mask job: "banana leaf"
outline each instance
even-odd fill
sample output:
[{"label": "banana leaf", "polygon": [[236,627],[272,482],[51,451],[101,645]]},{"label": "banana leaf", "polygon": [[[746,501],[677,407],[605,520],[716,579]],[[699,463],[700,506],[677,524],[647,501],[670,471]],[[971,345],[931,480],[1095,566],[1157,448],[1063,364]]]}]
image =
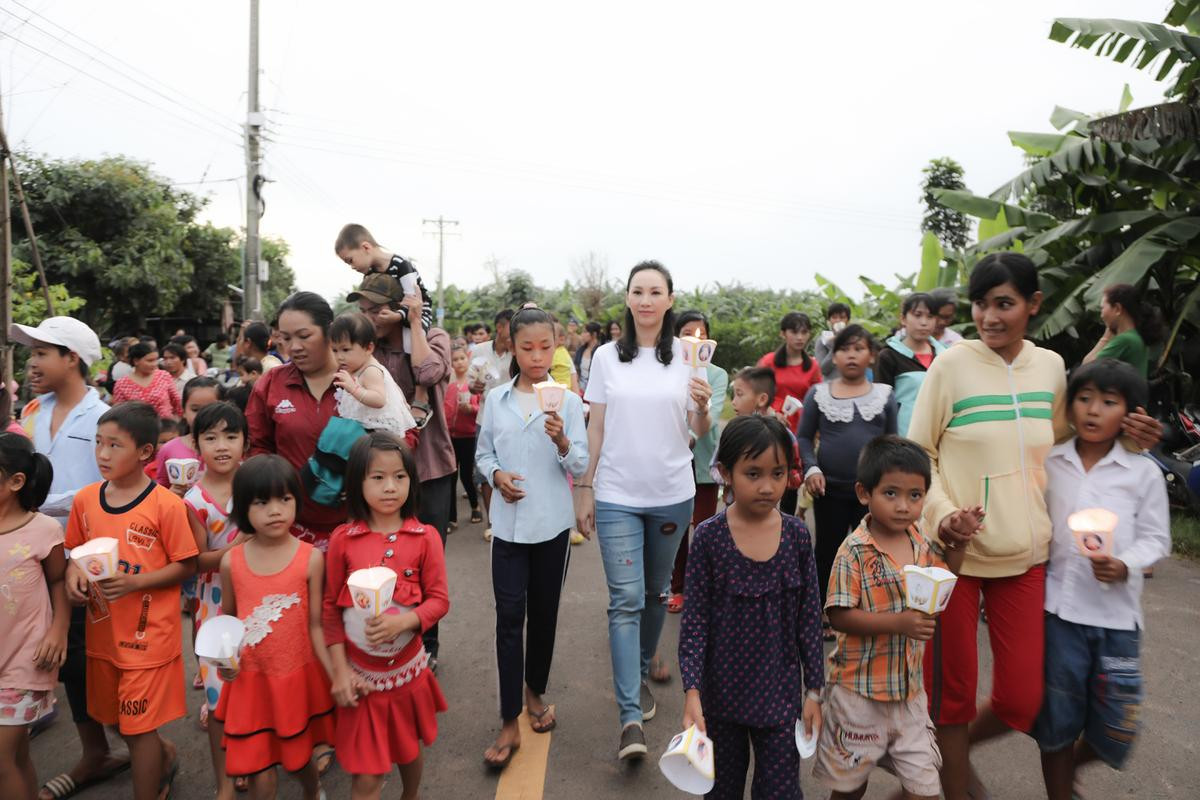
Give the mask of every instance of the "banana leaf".
[{"label": "banana leaf", "polygon": [[1094,279],[1085,296],[1087,306],[1098,307],[1105,287],[1120,283],[1138,284],[1155,265],[1165,256],[1186,249],[1193,239],[1200,237],[1200,217],[1185,217],[1170,221],[1149,231],[1132,244],[1104,268],[1095,274]]}]

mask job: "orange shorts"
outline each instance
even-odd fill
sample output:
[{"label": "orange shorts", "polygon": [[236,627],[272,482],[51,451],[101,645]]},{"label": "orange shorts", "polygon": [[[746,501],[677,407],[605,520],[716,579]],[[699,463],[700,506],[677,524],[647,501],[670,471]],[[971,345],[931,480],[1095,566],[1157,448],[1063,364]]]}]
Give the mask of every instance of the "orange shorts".
[{"label": "orange shorts", "polygon": [[121,734],[135,735],[150,732],[187,714],[182,654],[168,664],[146,669],[122,669],[107,661],[89,658],[87,664],[87,709],[90,717],[101,724],[116,725]]}]

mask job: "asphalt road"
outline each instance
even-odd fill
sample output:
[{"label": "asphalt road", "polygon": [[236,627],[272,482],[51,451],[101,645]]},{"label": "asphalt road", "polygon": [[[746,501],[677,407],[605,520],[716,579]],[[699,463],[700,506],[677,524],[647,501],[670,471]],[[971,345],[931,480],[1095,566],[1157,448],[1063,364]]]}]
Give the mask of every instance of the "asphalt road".
[{"label": "asphalt road", "polygon": [[[449,538],[448,553],[452,608],[441,626],[442,648],[439,678],[451,708],[440,720],[440,739],[427,751],[422,796],[425,800],[507,798],[562,800],[687,797],[666,783],[655,761],[679,726],[682,704],[676,671],[673,682],[657,690],[659,714],[645,726],[653,758],[640,765],[626,766],[616,762],[618,728],[606,634],[606,590],[595,542],[573,548],[560,617],[556,654],[548,700],[557,705],[559,726],[552,734],[540,737],[527,731],[523,745],[502,782],[482,766],[482,753],[499,727],[494,672],[493,625],[488,546],[480,537],[481,526],[466,525]],[[1200,705],[1196,689],[1200,676],[1200,565],[1173,558],[1159,565],[1144,597],[1147,622],[1143,659],[1148,697],[1138,749],[1126,771],[1118,773],[1100,765],[1084,776],[1089,798],[1200,798]],[[1035,744],[1023,736],[1013,735],[976,751],[975,765],[996,800],[1044,797]],[[214,791],[206,736],[195,725],[201,692],[189,691],[190,717],[167,726],[164,733],[179,745],[182,761],[173,796],[182,800],[211,798]],[[32,743],[35,762],[41,781],[72,765],[78,746],[60,689],[61,720]],[[128,774],[77,795],[91,800],[132,796]],[[324,781],[331,799],[349,797],[349,779],[335,767]],[[891,776],[876,770],[867,798],[884,798],[898,785]],[[673,654],[677,639],[678,617],[669,617],[661,652]],[[810,776],[811,762],[804,763],[803,787],[810,798],[828,795]],[[284,778],[280,783],[280,798],[300,798],[298,786]],[[982,676],[990,675],[985,628],[981,627]],[[399,777],[395,775],[383,792],[386,798],[400,796]]]}]

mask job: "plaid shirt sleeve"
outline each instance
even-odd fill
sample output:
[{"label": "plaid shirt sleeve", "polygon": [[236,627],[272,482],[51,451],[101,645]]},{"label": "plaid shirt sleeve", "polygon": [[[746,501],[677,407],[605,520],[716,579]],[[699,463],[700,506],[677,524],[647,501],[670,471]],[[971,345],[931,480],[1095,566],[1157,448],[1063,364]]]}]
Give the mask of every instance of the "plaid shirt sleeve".
[{"label": "plaid shirt sleeve", "polygon": [[861,565],[857,556],[857,551],[853,551],[844,544],[839,549],[832,566],[825,608],[859,608],[861,603]]}]

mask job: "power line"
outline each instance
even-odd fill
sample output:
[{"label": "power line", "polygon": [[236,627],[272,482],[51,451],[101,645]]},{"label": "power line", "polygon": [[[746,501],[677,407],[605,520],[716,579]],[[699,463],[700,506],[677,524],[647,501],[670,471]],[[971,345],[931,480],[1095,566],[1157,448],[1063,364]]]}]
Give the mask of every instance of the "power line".
[{"label": "power line", "polygon": [[[693,186],[676,186],[661,182],[641,180],[632,187],[619,185],[611,176],[595,174],[565,175],[552,166],[534,162],[491,160],[484,156],[464,155],[436,148],[428,148],[392,140],[349,134],[344,136],[391,144],[387,147],[289,133],[284,129],[273,141],[286,146],[351,155],[384,159],[404,163],[535,180],[591,190],[612,191],[661,198],[664,192],[674,195],[684,195],[694,201],[697,194],[708,196],[719,204],[740,205],[751,204],[762,207],[780,207],[826,217],[846,216],[860,222],[864,218],[872,218],[890,226],[899,226],[907,230],[919,222],[919,216],[802,202],[783,198],[716,191]],[[398,158],[394,152],[397,147],[458,156],[474,163],[440,163],[414,158]]]},{"label": "power line", "polygon": [[38,11],[34,11],[19,0],[10,0],[17,5],[28,10],[46,22],[63,31],[69,36],[86,45],[104,56],[168,90],[173,92],[190,103],[204,110],[219,120],[228,122],[226,115],[222,112],[189,95],[176,87],[168,84],[152,74],[95,43],[86,39]]},{"label": "power line", "polygon": [[[78,73],[83,74],[97,82],[161,113],[167,114],[211,136],[215,133],[211,129],[205,128],[195,121],[182,116],[170,110],[157,105],[127,90],[93,74],[84,72],[81,67],[75,66],[64,60],[20,39],[9,36],[9,40],[44,56],[60,63]],[[240,141],[234,146],[241,147]],[[222,130],[223,134],[228,132]]]},{"label": "power line", "polygon": [[515,174],[494,169],[433,163],[409,158],[399,158],[383,152],[376,153],[307,145],[281,140],[271,140],[280,146],[376,161],[385,161],[413,166],[481,174],[513,180],[537,182],[569,188],[618,194],[654,200],[739,210],[754,207],[785,216],[846,225],[852,225],[910,233],[917,220],[909,224],[894,219],[880,218],[868,212],[855,212],[851,210],[795,207],[780,207],[780,203],[758,199],[733,199],[719,196],[704,198],[681,192],[675,194],[582,183],[553,177]]},{"label": "power line", "polygon": [[[201,118],[226,132],[232,132],[240,137],[242,131],[215,112],[209,112],[217,116],[209,116],[182,102],[139,79],[98,59],[95,55],[87,52],[66,40],[67,35],[74,36],[68,29],[58,26],[67,33],[54,40],[63,44],[80,54],[92,60],[132,83]],[[35,24],[30,23],[28,27],[54,39],[54,34]],[[14,12],[0,7],[0,11],[16,18]],[[76,36],[100,52],[107,52],[94,45]],[[48,53],[43,53],[48,57],[53,58],[65,64],[66,62]],[[20,40],[10,36],[13,40],[23,44]],[[109,53],[110,58],[116,58]],[[76,69],[82,72],[82,67]]]}]

